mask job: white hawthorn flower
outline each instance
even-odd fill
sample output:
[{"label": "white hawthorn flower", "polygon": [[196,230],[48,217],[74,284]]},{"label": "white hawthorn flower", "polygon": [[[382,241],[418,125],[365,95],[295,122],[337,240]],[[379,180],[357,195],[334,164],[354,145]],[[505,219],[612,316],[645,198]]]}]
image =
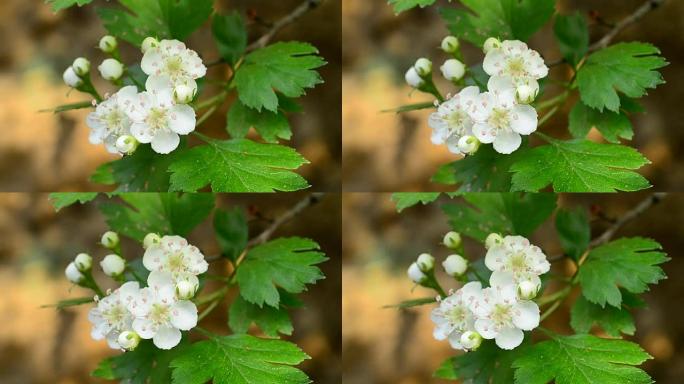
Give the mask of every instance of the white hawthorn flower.
[{"label": "white hawthorn flower", "polygon": [[425,80],[421,77],[413,66],[407,70],[407,71],[405,75],[405,80],[408,85],[414,88],[418,88],[425,84]]},{"label": "white hawthorn flower", "polygon": [[471,309],[475,303],[476,299],[481,295],[482,288],[480,282],[470,282],[465,285],[454,293],[440,301],[439,306],[431,311],[431,320],[436,324],[433,333],[434,338],[438,340],[443,340],[447,339],[454,349],[466,350],[467,348],[461,343],[461,337],[464,333],[475,330],[474,326],[476,319]]},{"label": "white hawthorn flower", "polygon": [[149,245],[146,250],[143,256],[143,264],[148,270],[152,271],[169,272],[175,282],[184,281],[188,281],[195,285],[199,284],[198,283],[197,275],[206,272],[208,268],[208,264],[205,260],[204,256],[197,247],[188,244],[187,240],[179,236],[165,236],[160,239],[159,243]]},{"label": "white hawthorn flower", "polygon": [[85,278],[85,277],[82,272],[78,269],[75,263],[76,262],[72,262],[70,263],[69,263],[65,270],[65,275],[67,279],[71,282],[75,284],[78,284],[82,282]]},{"label": "white hawthorn flower", "polygon": [[117,147],[117,140],[121,137],[130,134],[130,128],[132,123],[125,111],[126,107],[124,103],[137,94],[137,88],[134,86],[127,86],[122,88],[115,94],[97,105],[94,112],[89,113],[85,121],[90,128],[89,141],[93,144],[99,144],[104,143],[107,150],[111,153],[123,153]]},{"label": "white hawthorn flower", "polygon": [[539,275],[549,272],[550,264],[547,260],[546,256],[539,247],[530,244],[529,240],[520,236],[505,236],[501,244],[495,245],[489,248],[485,257],[485,264],[494,274],[511,273],[516,283],[529,280],[536,285],[540,284]]},{"label": "white hawthorn flower", "polygon": [[65,71],[63,74],[63,79],[66,85],[72,88],[76,88],[82,85],[83,81],[77,74],[74,70],[72,66],[69,66]]},{"label": "white hawthorn flower", "polygon": [[89,255],[85,253],[80,253],[75,257],[74,262],[78,270],[82,272],[86,272],[90,270],[92,266],[92,257]]},{"label": "white hawthorn flower", "polygon": [[172,89],[180,85],[186,85],[193,91],[189,93],[195,94],[197,88],[197,84],[195,80],[206,75],[207,69],[202,60],[195,51],[187,48],[183,42],[176,40],[163,40],[156,45],[151,40],[148,46],[143,45],[146,49],[141,62],[141,68],[149,76],[145,87],[150,90],[150,84],[168,83]]},{"label": "white hawthorn flower", "polygon": [[110,81],[115,81],[122,77],[124,71],[124,67],[122,63],[117,60],[112,58],[107,58],[97,67],[103,79]]},{"label": "white hawthorn flower", "polygon": [[111,53],[115,51],[118,45],[117,41],[115,37],[110,35],[104,35],[100,40],[98,45],[100,50],[106,53]]},{"label": "white hawthorn flower", "polygon": [[99,340],[106,338],[111,349],[120,349],[124,348],[119,342],[119,337],[123,332],[131,330],[132,325],[134,318],[129,309],[133,306],[134,300],[139,294],[139,286],[137,282],[127,282],[107,296],[99,300],[94,308],[89,311],[88,318],[93,325],[91,333],[92,339]]},{"label": "white hawthorn flower", "polygon": [[189,330],[196,326],[198,320],[197,307],[191,301],[183,300],[177,300],[175,296],[175,287],[170,273],[157,271],[152,271],[148,278],[148,287],[140,290],[134,304],[130,308],[135,317],[132,324],[133,329],[142,339],[152,339],[155,346],[161,349],[171,349],[181,341],[181,330]]},{"label": "white hawthorn flower", "polygon": [[468,266],[468,261],[461,256],[457,254],[449,255],[442,264],[443,267],[447,274],[453,277],[461,276],[467,270]]},{"label": "white hawthorn flower", "polygon": [[191,106],[183,104],[175,104],[173,97],[173,90],[163,78],[158,77],[151,83],[152,75],[147,80],[147,91],[138,94],[126,101],[128,115],[132,121],[131,134],[141,143],[151,143],[152,150],[161,154],[167,154],[176,149],[181,141],[179,135],[186,135],[195,130],[196,118],[195,112]]},{"label": "white hawthorn flower", "polygon": [[456,59],[449,59],[444,62],[440,69],[444,78],[452,82],[455,82],[461,80],[465,74],[466,68],[464,64],[460,61]]},{"label": "white hawthorn flower", "polygon": [[407,271],[408,276],[414,283],[419,284],[423,282],[427,279],[427,275],[421,271],[421,270],[416,262],[413,262],[409,267]]},{"label": "white hawthorn flower", "polygon": [[479,119],[472,127],[473,134],[483,143],[493,143],[494,150],[503,154],[509,154],[518,149],[522,140],[521,135],[528,135],[537,130],[537,113],[535,109],[528,105],[517,104],[515,98],[515,88],[508,77],[492,76],[488,83],[488,92],[484,94],[482,102],[477,105]]},{"label": "white hawthorn flower", "polygon": [[503,349],[510,350],[515,348],[521,344],[524,338],[523,331],[529,331],[539,326],[540,316],[539,308],[535,302],[524,300],[519,300],[516,293],[516,287],[511,274],[493,274],[490,280],[491,287],[482,290],[471,307],[477,318],[474,324],[475,329],[484,339],[495,339],[496,345]]},{"label": "white hawthorn flower", "polygon": [[[513,83],[517,86],[532,81],[536,84],[537,80],[547,76],[549,70],[539,53],[531,49],[523,42],[516,40],[508,40],[502,42],[500,47],[489,50],[486,54],[483,64],[484,71],[491,76],[501,76],[510,77]],[[538,90],[538,83],[536,87]]]},{"label": "white hawthorn flower", "polygon": [[84,76],[88,74],[90,70],[91,62],[86,59],[82,57],[78,57],[80,58],[76,58],[72,64],[72,68],[73,68],[75,73],[79,76]]},{"label": "white hawthorn flower", "polygon": [[428,122],[433,131],[431,137],[432,143],[436,145],[445,144],[452,153],[458,154],[462,153],[458,145],[459,138],[469,135],[471,135],[475,117],[483,118],[482,111],[476,107],[481,103],[482,97],[478,88],[474,86],[470,86],[465,88],[459,93],[440,104],[437,110],[430,115]]},{"label": "white hawthorn flower", "polygon": [[114,254],[111,254],[104,257],[100,264],[103,271],[107,276],[114,277],[121,275],[125,269],[126,263],[124,259],[118,255]]}]

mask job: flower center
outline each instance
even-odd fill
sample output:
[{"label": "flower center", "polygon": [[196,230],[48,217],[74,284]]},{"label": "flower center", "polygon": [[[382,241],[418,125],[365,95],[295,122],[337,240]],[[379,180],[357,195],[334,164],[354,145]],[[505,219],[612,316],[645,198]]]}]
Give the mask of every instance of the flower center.
[{"label": "flower center", "polygon": [[166,128],[168,124],[168,120],[167,111],[165,108],[152,108],[149,112],[147,117],[145,121],[148,126],[154,131]]},{"label": "flower center", "polygon": [[157,303],[154,303],[149,313],[149,319],[153,322],[157,324],[164,324],[168,322],[170,314],[170,310],[169,306]]},{"label": "flower center", "polygon": [[510,268],[512,270],[516,272],[521,272],[527,270],[527,261],[524,253],[516,253],[511,256],[508,263]]},{"label": "flower center", "polygon": [[490,317],[493,322],[499,326],[505,326],[509,325],[512,321],[512,309],[511,305],[501,304],[496,304],[493,309]]},{"label": "flower center", "polygon": [[123,131],[123,127],[126,116],[120,109],[117,108],[112,110],[109,114],[106,115],[104,119],[109,131],[115,134],[121,133]]},{"label": "flower center", "polygon": [[466,313],[465,309],[461,306],[457,306],[453,308],[447,313],[447,317],[451,323],[456,325],[461,324],[466,320]]},{"label": "flower center", "polygon": [[168,258],[167,265],[170,270],[175,272],[179,272],[184,270],[185,268],[184,257],[182,253],[174,253],[176,254],[171,254]]},{"label": "flower center", "polygon": [[522,77],[526,76],[527,72],[525,68],[525,63],[523,59],[519,57],[515,57],[508,60],[506,70],[507,74],[512,77]]},{"label": "flower center", "polygon": [[506,109],[498,108],[494,108],[492,111],[488,120],[489,125],[499,130],[504,130],[508,128],[510,124],[509,123],[510,119],[509,115],[509,111]]},{"label": "flower center", "polygon": [[466,115],[462,110],[457,110],[447,115],[446,120],[448,123],[451,130],[461,130],[462,126],[466,123],[466,119],[468,119],[467,113]]},{"label": "flower center", "polygon": [[107,312],[103,313],[103,317],[111,324],[116,327],[122,326],[124,322],[127,315],[127,310],[123,306],[119,305],[115,305]]},{"label": "flower center", "polygon": [[184,74],[183,62],[179,56],[173,56],[166,59],[165,64],[165,71],[168,76],[173,80],[178,77]]}]

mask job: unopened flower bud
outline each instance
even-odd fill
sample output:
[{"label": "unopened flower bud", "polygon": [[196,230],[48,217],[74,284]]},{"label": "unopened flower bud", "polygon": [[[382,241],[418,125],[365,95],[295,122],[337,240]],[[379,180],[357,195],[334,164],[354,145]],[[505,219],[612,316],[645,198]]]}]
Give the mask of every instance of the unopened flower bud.
[{"label": "unopened flower bud", "polygon": [[179,300],[187,300],[193,298],[198,288],[198,285],[190,281],[184,280],[180,280],[176,285],[176,295]]},{"label": "unopened flower bud", "polygon": [[130,154],[134,153],[140,143],[133,136],[129,135],[123,135],[118,138],[116,142],[116,147],[119,152],[125,154]]},{"label": "unopened flower bud", "polygon": [[480,346],[482,342],[482,338],[480,334],[476,332],[472,331],[466,331],[461,335],[460,342],[462,346],[468,350],[476,350]]},{"label": "unopened flower bud", "polygon": [[175,87],[173,93],[174,101],[179,104],[187,104],[191,102],[194,98],[198,89],[192,87],[185,84],[180,84]]},{"label": "unopened flower bud", "polygon": [[106,256],[100,263],[101,268],[106,275],[112,277],[116,277],[122,274],[125,268],[126,263],[124,259],[119,256],[115,254],[111,254]]},{"label": "unopened flower bud", "polygon": [[138,345],[140,341],[140,337],[136,332],[130,331],[124,331],[119,335],[118,340],[119,345],[124,349],[130,351],[134,350]]},{"label": "unopened flower bud", "polygon": [[70,263],[69,263],[65,270],[65,275],[67,279],[71,282],[75,284],[78,284],[82,282],[85,278],[85,277],[82,273],[77,267],[75,263],[76,262],[72,262]]},{"label": "unopened flower bud", "polygon": [[101,240],[101,244],[105,247],[109,249],[113,249],[119,245],[119,237],[117,233],[112,231],[106,231],[102,236]]},{"label": "unopened flower bud", "polygon": [[447,274],[453,277],[460,276],[464,274],[468,267],[468,261],[460,255],[454,254],[449,256],[448,256],[442,264],[443,267]]},{"label": "unopened flower bud", "polygon": [[540,284],[533,282],[529,280],[526,280],[519,283],[517,287],[517,293],[518,297],[522,300],[530,300],[536,297],[538,293],[540,288]]},{"label": "unopened flower bud", "polygon": [[461,80],[465,74],[466,69],[464,64],[460,61],[456,59],[450,59],[445,61],[443,65],[440,68],[443,76],[449,81],[454,82]]},{"label": "unopened flower bud", "polygon": [[412,67],[406,72],[405,76],[405,80],[408,85],[414,88],[418,88],[425,84],[425,80],[422,79],[414,67]]},{"label": "unopened flower bud", "polygon": [[457,232],[453,231],[449,231],[451,232],[446,233],[443,239],[443,243],[446,247],[451,249],[455,249],[459,248],[462,242],[461,235]]},{"label": "unopened flower bud", "polygon": [[429,59],[425,58],[420,58],[415,62],[414,67],[419,76],[424,77],[426,77],[430,75],[432,71],[432,63]]},{"label": "unopened flower bud", "polygon": [[421,271],[426,273],[434,269],[434,266],[435,260],[433,256],[429,254],[425,253],[418,255],[417,261],[416,261]]},{"label": "unopened flower bud", "polygon": [[75,73],[80,77],[84,76],[88,74],[91,66],[90,61],[82,57],[78,57],[80,58],[76,58],[72,64],[72,68],[73,68]]},{"label": "unopened flower bud", "polygon": [[122,63],[117,60],[112,58],[108,58],[103,61],[98,68],[101,75],[104,79],[110,81],[115,81],[122,77],[124,71],[124,67]]},{"label": "unopened flower bud", "polygon": [[161,238],[158,234],[154,233],[148,233],[144,238],[143,243],[143,247],[147,250],[150,246],[159,244],[161,240]]},{"label": "unopened flower bud", "polygon": [[115,51],[118,45],[117,41],[115,37],[110,35],[106,35],[101,38],[99,42],[99,46],[100,50],[106,53],[111,53]]},{"label": "unopened flower bud", "polygon": [[503,239],[501,235],[496,233],[492,233],[487,236],[487,237],[485,241],[485,247],[488,249],[501,244],[503,243]]},{"label": "unopened flower bud", "polygon": [[86,272],[90,270],[92,266],[92,257],[89,255],[85,253],[80,253],[75,257],[74,262],[78,270],[82,272]]},{"label": "unopened flower bud", "polygon": [[491,37],[485,41],[485,42],[483,46],[483,50],[485,54],[486,54],[493,50],[493,49],[497,49],[501,47],[501,43],[497,38]]},{"label": "unopened flower bud", "polygon": [[536,88],[530,85],[526,84],[522,84],[516,88],[516,92],[515,96],[518,103],[523,104],[528,104],[532,103],[535,99],[539,91],[538,86]]},{"label": "unopened flower bud", "polygon": [[467,135],[460,138],[458,142],[458,147],[460,151],[466,154],[473,154],[478,150],[481,143],[476,137],[471,135]]},{"label": "unopened flower bud", "polygon": [[159,46],[159,42],[156,38],[152,37],[148,37],[143,40],[143,41],[141,45],[141,50],[143,54],[147,52],[149,49],[154,48]]},{"label": "unopened flower bud", "polygon": [[409,267],[407,271],[407,274],[410,279],[414,282],[418,284],[419,284],[423,282],[427,279],[427,277],[421,270],[416,262],[413,262]]},{"label": "unopened flower bud", "polygon": [[447,36],[442,40],[441,44],[441,48],[444,52],[448,53],[452,53],[456,52],[459,48],[460,44],[458,38],[457,38],[453,36]]},{"label": "unopened flower bud", "polygon": [[72,88],[74,88],[78,87],[83,84],[83,81],[77,74],[74,70],[72,66],[71,66],[67,68],[63,74],[63,79],[66,85],[67,85]]}]

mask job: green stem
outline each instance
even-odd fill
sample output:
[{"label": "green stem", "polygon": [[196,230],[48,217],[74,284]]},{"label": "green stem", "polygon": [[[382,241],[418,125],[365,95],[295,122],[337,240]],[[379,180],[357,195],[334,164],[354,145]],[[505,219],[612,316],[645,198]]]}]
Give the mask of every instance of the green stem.
[{"label": "green stem", "polygon": [[199,126],[207,120],[217,109],[217,105],[214,105],[206,112],[199,118],[196,124],[196,127]]},{"label": "green stem", "polygon": [[207,316],[217,307],[220,302],[221,301],[217,299],[212,302],[211,303],[206,309],[199,314],[197,322],[198,321],[199,322]]},{"label": "green stem", "polygon": [[228,290],[228,286],[225,286],[207,295],[200,297],[196,298],[195,304],[199,306],[210,302],[218,298],[222,297],[226,294]]},{"label": "green stem", "polygon": [[437,98],[438,99],[440,103],[444,101],[444,98],[436,87],[431,77],[427,77],[429,78],[422,78],[425,80],[425,84],[424,84],[417,89],[420,90],[420,91],[431,94]]},{"label": "green stem", "polygon": [[198,103],[194,106],[195,110],[199,110],[205,108],[211,107],[216,105],[220,105],[225,99],[227,96],[227,91],[223,91],[218,94],[208,99]]},{"label": "green stem", "polygon": [[556,106],[561,104],[566,100],[569,95],[569,91],[564,91],[564,92],[552,98],[539,103],[535,106],[538,111],[541,110]]},{"label": "green stem", "polygon": [[539,127],[546,123],[559,109],[559,105],[555,106],[540,119],[537,126]]}]

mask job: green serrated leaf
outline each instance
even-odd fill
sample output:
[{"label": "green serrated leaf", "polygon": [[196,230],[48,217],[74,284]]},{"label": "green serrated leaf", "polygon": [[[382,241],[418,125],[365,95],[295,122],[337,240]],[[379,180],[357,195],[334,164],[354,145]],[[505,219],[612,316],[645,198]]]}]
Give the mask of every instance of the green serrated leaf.
[{"label": "green serrated leaf", "polygon": [[424,8],[434,4],[436,0],[388,0],[388,3],[393,6],[395,14],[398,14],[416,7]]},{"label": "green serrated leaf", "polygon": [[582,102],[589,107],[602,111],[606,108],[614,112],[619,112],[620,104],[619,91],[631,98],[639,98],[646,94],[647,89],[651,89],[664,82],[662,75],[656,70],[668,65],[667,61],[660,55],[659,49],[650,44],[635,42],[619,43],[596,52],[589,56],[585,63],[579,70],[577,74],[577,82]]},{"label": "green serrated leaf", "polygon": [[216,383],[229,384],[279,384],[283,383],[294,384],[306,384],[311,382],[305,373],[293,367],[310,357],[295,345],[289,342],[278,340],[261,339],[247,335],[233,335],[229,336],[214,337],[209,340],[197,342],[189,347],[182,355],[171,361],[170,365],[173,369],[173,384],[201,384],[212,380]]},{"label": "green serrated leaf", "polygon": [[551,215],[555,208],[557,198],[555,194],[544,193],[530,194],[508,193],[467,193],[462,195],[468,204],[458,203],[442,205],[442,209],[449,218],[449,222],[453,229],[465,235],[483,242],[490,233],[500,233],[504,235],[514,234],[524,236],[528,236]]},{"label": "green serrated leaf", "polygon": [[594,324],[599,325],[608,335],[619,338],[621,333],[629,335],[633,335],[636,329],[634,323],[633,317],[627,309],[608,306],[603,308],[599,305],[590,302],[580,295],[572,307],[570,324],[574,331],[578,333],[589,333]]},{"label": "green serrated leaf", "polygon": [[318,244],[312,240],[303,238],[294,237],[276,239],[252,248],[247,254],[237,270],[236,276],[240,289],[240,294],[244,299],[261,307],[265,304],[278,309],[280,301],[279,287],[290,293],[299,293],[306,290],[306,284],[313,284],[324,277],[319,268],[314,266],[328,260],[320,250]]},{"label": "green serrated leaf", "polygon": [[79,193],[71,192],[60,193],[56,192],[54,193],[50,193],[49,198],[53,205],[56,211],[74,204],[77,202],[84,204],[93,200],[97,197],[98,193],[94,192],[83,192]]},{"label": "green serrated leaf", "polygon": [[244,19],[239,12],[235,11],[225,15],[216,14],[213,19],[212,26],[213,35],[221,58],[233,66],[243,54],[247,45],[247,31]]},{"label": "green serrated leaf", "polygon": [[208,145],[197,146],[180,154],[169,168],[171,172],[171,190],[179,190],[193,192],[208,185],[216,192],[259,192],[292,191],[303,189],[309,186],[306,180],[291,170],[295,169],[309,162],[293,149],[288,147],[274,144],[262,144],[244,139],[236,139],[224,141],[207,139]]},{"label": "green serrated leaf", "polygon": [[475,384],[510,384],[513,380],[513,370],[511,367],[513,360],[527,349],[526,344],[510,351],[502,350],[495,345],[493,341],[485,341],[478,349],[446,360],[434,374],[435,377],[445,379],[459,379],[465,382]]},{"label": "green serrated leaf", "polygon": [[593,249],[579,271],[579,279],[584,297],[591,302],[603,307],[607,304],[619,308],[623,302],[620,287],[632,293],[642,293],[648,290],[648,284],[655,284],[666,277],[663,271],[658,265],[670,260],[665,253],[659,251],[663,248],[654,240],[637,237],[634,238],[622,238]]},{"label": "green serrated leaf", "polygon": [[241,208],[237,207],[230,210],[216,210],[213,223],[217,241],[221,249],[223,256],[235,261],[245,248],[248,241],[248,227],[245,215]]},{"label": "green serrated leaf", "polygon": [[98,366],[91,374],[94,377],[112,380],[119,379],[122,383],[133,384],[168,384],[171,380],[171,370],[169,366],[170,361],[178,356],[181,356],[185,350],[187,344],[184,340],[177,346],[169,350],[162,350],[155,347],[151,340],[142,340],[135,350],[123,353],[119,355],[102,360]]},{"label": "green serrated leaf", "polygon": [[440,9],[441,14],[452,34],[469,41],[479,46],[483,45],[485,40],[490,37],[497,37],[501,39],[515,39],[526,41],[550,19],[555,10],[555,0],[460,0],[467,9],[447,8]]},{"label": "green serrated leaf", "polygon": [[169,166],[185,150],[179,149],[167,155],[160,155],[156,153],[147,145],[142,145],[131,155],[124,156],[120,159],[104,164],[97,168],[95,172],[91,177],[91,181],[102,184],[118,184],[116,192],[163,192],[169,190],[169,181],[170,175],[167,170]]},{"label": "green serrated leaf", "polygon": [[649,183],[644,177],[633,171],[650,162],[633,148],[614,144],[600,144],[585,140],[575,140],[565,141],[547,138],[549,144],[533,148],[523,155],[511,166],[511,170],[514,174],[512,180],[512,190],[537,191],[551,184],[555,192],[601,192],[634,191],[650,187]]},{"label": "green serrated leaf", "polygon": [[234,80],[240,100],[247,106],[260,111],[264,108],[273,112],[277,112],[278,104],[278,98],[276,90],[288,97],[298,97],[304,95],[306,88],[312,88],[323,81],[319,74],[315,70],[327,63],[318,55],[318,50],[310,44],[299,42],[279,42],[252,52],[245,57],[244,61],[235,74]]},{"label": "green serrated leaf", "polygon": [[[509,191],[511,187],[511,181],[512,175],[510,171],[511,166],[520,158],[524,157],[528,149],[523,147],[509,155],[500,154],[495,151],[492,146],[482,146],[477,152],[453,163],[452,170],[453,174],[454,184],[460,184],[458,191],[463,192],[494,192]],[[439,169],[442,173],[447,171]],[[446,180],[443,175],[441,180]]]},{"label": "green serrated leaf", "polygon": [[516,384],[543,384],[553,382],[557,384],[651,384],[652,380],[647,373],[636,367],[652,357],[635,344],[631,342],[620,340],[603,339],[590,335],[584,335],[562,336],[549,333],[552,339],[534,345],[513,363]]},{"label": "green serrated leaf", "polygon": [[561,52],[565,60],[574,66],[578,64],[588,51],[589,45],[589,32],[587,22],[585,18],[580,12],[570,15],[557,15],[554,27],[554,33]]},{"label": "green serrated leaf", "polygon": [[119,195],[126,204],[120,204],[112,202],[103,203],[99,207],[111,229],[139,241],[143,240],[146,234],[153,232],[162,235],[176,235],[185,236],[210,214],[214,206],[214,195],[204,193],[186,194],[164,193],[155,194],[151,193],[127,193]]},{"label": "green serrated leaf", "polygon": [[633,130],[631,122],[627,116],[621,112],[617,113],[606,110],[602,112],[586,106],[581,102],[577,102],[571,111],[569,117],[569,132],[576,138],[585,138],[592,127],[598,129],[606,140],[613,143],[620,143],[620,138],[631,140],[633,136]]},{"label": "green serrated leaf", "polygon": [[415,205],[421,203],[425,205],[435,201],[440,195],[440,192],[427,192],[423,193],[405,192],[397,192],[392,194],[391,198],[396,204],[396,208],[398,212]]},{"label": "green serrated leaf", "polygon": [[229,312],[229,325],[232,331],[239,334],[247,333],[249,328],[252,323],[256,324],[267,336],[274,337],[278,337],[279,333],[287,335],[292,335],[293,327],[290,318],[286,310],[282,307],[276,308],[268,306],[260,307],[245,300],[239,295],[231,305]]},{"label": "green serrated leaf", "polygon": [[249,128],[253,127],[267,143],[277,143],[279,139],[289,140],[292,134],[288,120],[284,113],[279,110],[275,113],[267,110],[258,111],[248,107],[238,100],[231,106],[227,116],[227,129],[230,135],[234,138],[243,138],[247,135]]},{"label": "green serrated leaf", "polygon": [[591,238],[591,230],[587,213],[585,209],[580,207],[576,209],[559,209],[556,215],[556,228],[563,251],[574,260],[578,260],[587,249]]},{"label": "green serrated leaf", "polygon": [[75,5],[80,7],[89,4],[94,0],[46,0],[46,3],[51,5],[53,12],[57,12],[61,10],[69,8]]}]

